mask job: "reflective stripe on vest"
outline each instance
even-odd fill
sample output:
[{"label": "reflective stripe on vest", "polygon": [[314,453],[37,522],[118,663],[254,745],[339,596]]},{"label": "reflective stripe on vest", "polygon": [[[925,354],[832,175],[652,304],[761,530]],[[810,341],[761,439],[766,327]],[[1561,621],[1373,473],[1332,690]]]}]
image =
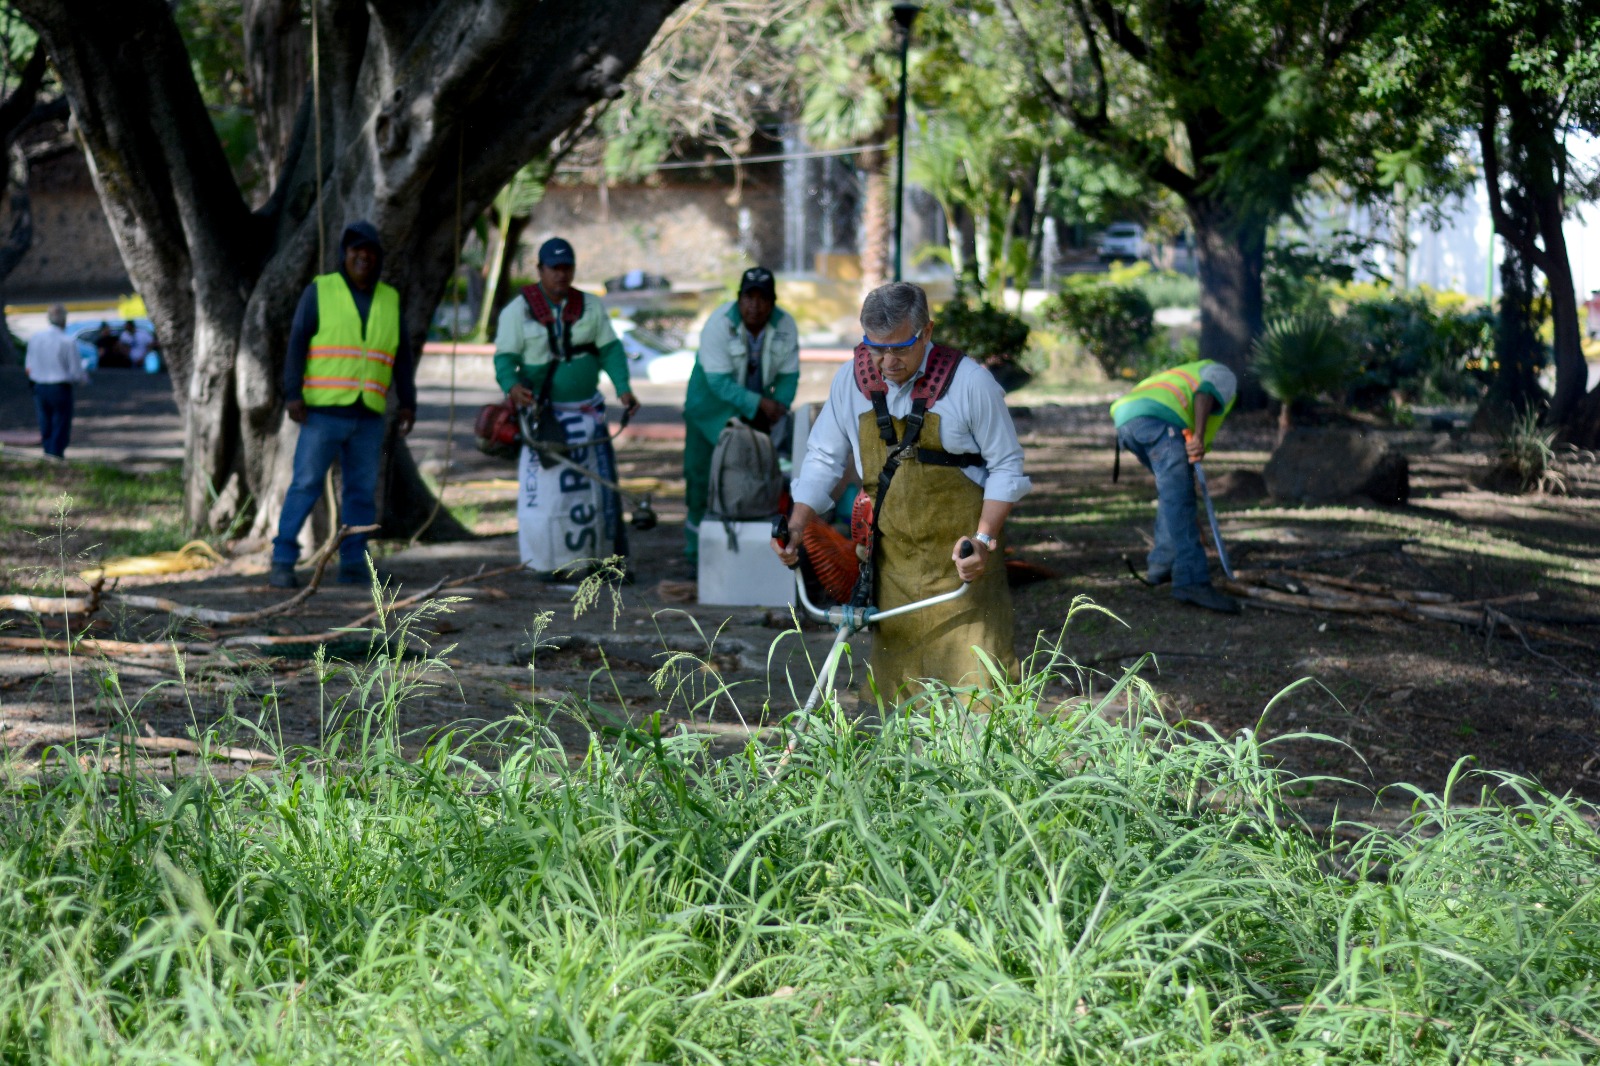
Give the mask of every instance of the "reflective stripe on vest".
[{"label": "reflective stripe on vest", "polygon": [[[1193,409],[1195,393],[1200,389],[1203,370],[1215,361],[1202,360],[1182,365],[1148,377],[1111,405],[1113,415],[1121,406],[1136,400],[1152,401],[1176,413],[1182,420],[1186,429],[1194,430]],[[1205,428],[1204,443],[1209,448],[1219,428],[1237,400],[1235,399],[1209,417]]]},{"label": "reflective stripe on vest", "polygon": [[380,281],[375,287],[364,330],[353,296],[342,274],[319,275],[315,280],[318,304],[318,329],[310,342],[302,395],[307,406],[345,406],[360,400],[370,409],[381,414],[385,407],[400,337],[399,297],[396,290]]}]

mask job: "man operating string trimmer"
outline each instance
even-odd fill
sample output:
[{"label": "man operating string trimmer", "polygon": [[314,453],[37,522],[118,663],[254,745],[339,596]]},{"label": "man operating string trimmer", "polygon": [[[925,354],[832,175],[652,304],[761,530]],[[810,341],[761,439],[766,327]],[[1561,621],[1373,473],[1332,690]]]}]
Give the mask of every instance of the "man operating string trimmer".
[{"label": "man operating string trimmer", "polygon": [[934,344],[926,295],[918,285],[896,282],[868,294],[859,317],[865,333],[851,363],[840,369],[808,441],[806,454],[791,489],[795,501],[786,541],[773,543],[779,556],[790,568],[798,564],[802,543],[810,557],[829,550],[819,515],[833,510],[833,491],[851,463],[874,506],[871,516],[857,515],[864,539],[861,598],[884,611],[954,590],[966,581],[973,587],[962,598],[882,621],[875,632],[871,666],[877,689],[892,702],[919,679],[934,679],[953,685],[979,685],[987,680],[976,647],[1017,678],[1011,599],[999,546],[1010,509],[1032,486],[1023,471],[1023,453],[1001,389],[986,369],[955,350]]}]

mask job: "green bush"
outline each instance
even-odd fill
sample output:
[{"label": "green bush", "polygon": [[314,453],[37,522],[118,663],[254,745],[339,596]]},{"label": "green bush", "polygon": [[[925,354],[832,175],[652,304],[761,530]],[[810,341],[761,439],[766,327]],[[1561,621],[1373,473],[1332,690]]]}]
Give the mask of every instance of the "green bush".
[{"label": "green bush", "polygon": [[1131,284],[1118,284],[1093,275],[1077,275],[1067,279],[1059,293],[1042,304],[1041,313],[1047,322],[1074,336],[1112,378],[1137,377],[1148,364],[1150,342],[1155,333],[1154,308],[1143,290]]},{"label": "green bush", "polygon": [[1197,278],[1172,271],[1152,270],[1136,279],[1132,284],[1144,293],[1154,310],[1170,308],[1196,308],[1199,304],[1199,283]]},{"label": "green bush", "polygon": [[955,297],[938,312],[935,322],[935,337],[938,342],[956,348],[987,366],[998,382],[1009,392],[1025,385],[1033,376],[1022,359],[1028,349],[1030,328],[1024,319],[985,301],[970,304],[959,288]]},{"label": "green bush", "polygon": [[1340,320],[1357,356],[1354,375],[1349,385],[1350,403],[1362,408],[1381,408],[1396,392],[1409,402],[1473,402],[1482,396],[1493,362],[1495,316],[1491,310],[1433,310],[1422,295],[1380,294],[1376,298],[1352,300]]},{"label": "green bush", "polygon": [[940,343],[959,349],[967,355],[990,366],[1015,364],[1027,350],[1030,328],[1024,319],[986,301],[969,302],[963,293],[958,291],[955,297],[942,307],[935,318],[935,337]]}]

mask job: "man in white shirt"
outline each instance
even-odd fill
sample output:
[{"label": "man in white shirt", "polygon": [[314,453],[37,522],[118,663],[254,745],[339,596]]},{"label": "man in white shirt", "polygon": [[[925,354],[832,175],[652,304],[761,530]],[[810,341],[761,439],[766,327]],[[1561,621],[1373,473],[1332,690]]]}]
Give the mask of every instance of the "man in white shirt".
[{"label": "man in white shirt", "polygon": [[848,468],[859,476],[874,505],[870,601],[883,610],[946,592],[967,581],[973,587],[959,600],[877,625],[871,666],[878,691],[893,702],[910,683],[932,678],[954,685],[984,685],[988,680],[976,646],[1016,680],[1019,673],[1010,596],[999,546],[1011,508],[1032,486],[1023,469],[1023,453],[1001,389],[984,367],[955,350],[935,345],[925,292],[914,284],[895,282],[870,292],[860,312],[864,335],[853,360],[835,375],[828,401],[810,432],[805,458],[790,490],[794,499],[788,543],[774,546],[787,566],[796,565],[805,528],[833,508],[833,492]]},{"label": "man in white shirt", "polygon": [[48,310],[47,317],[49,325],[29,339],[24,369],[31,383],[40,424],[42,446],[46,456],[61,460],[69,442],[73,410],[73,388],[75,384],[86,384],[89,380],[74,339],[65,332],[66,308],[57,303]]}]

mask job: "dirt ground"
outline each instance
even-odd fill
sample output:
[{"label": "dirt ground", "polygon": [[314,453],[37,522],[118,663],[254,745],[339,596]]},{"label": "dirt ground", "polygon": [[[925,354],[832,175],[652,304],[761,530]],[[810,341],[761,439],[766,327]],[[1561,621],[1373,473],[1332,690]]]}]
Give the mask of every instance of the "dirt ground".
[{"label": "dirt ground", "polygon": [[[1237,568],[1287,567],[1468,599],[1535,591],[1539,599],[1506,610],[1568,638],[1524,642],[1512,631],[1247,605],[1238,618],[1185,607],[1130,577],[1125,559],[1141,564],[1153,518],[1153,481],[1134,464],[1110,484],[1111,435],[1103,397],[1062,401],[1020,393],[1013,406],[1035,488],[1013,515],[1009,539],[1017,556],[1053,569],[1060,577],[1017,589],[1018,649],[1024,656],[1054,640],[1089,672],[1084,687],[1097,692],[1150,652],[1141,672],[1163,693],[1168,716],[1228,737],[1248,728],[1270,737],[1310,731],[1337,741],[1281,740],[1272,749],[1293,772],[1348,778],[1348,783],[1305,783],[1297,790],[1313,818],[1370,807],[1375,789],[1401,780],[1438,791],[1463,756],[1600,801],[1600,465],[1568,465],[1569,495],[1512,497],[1477,489],[1489,442],[1456,432],[1388,431],[1412,458],[1410,505],[1287,507],[1246,495],[1221,498],[1222,526]],[[219,724],[239,745],[310,744],[407,685],[422,685],[397,722],[412,752],[443,731],[523,722],[563,703],[549,724],[579,758],[594,728],[610,731],[661,710],[663,725],[718,734],[727,750],[794,708],[832,636],[816,627],[795,635],[786,611],[681,604],[681,452],[670,417],[660,417],[618,444],[623,477],[655,494],[662,524],[633,538],[635,581],[574,618],[575,587],[544,584],[522,571],[475,582],[471,575],[516,564],[510,471],[470,452],[470,424],[458,425],[449,504],[485,535],[471,543],[384,547],[392,595],[409,596],[447,578],[466,579],[449,611],[414,623],[412,647],[444,658],[449,672],[419,683],[420,658],[365,676],[310,658],[311,644],[227,648],[178,661],[168,655],[0,651],[0,739],[19,768],[35,763],[46,746],[119,728],[174,738]],[[3,544],[14,587],[29,568],[57,566],[120,522],[149,522],[149,515],[74,510],[75,533],[52,537],[47,500],[83,481],[87,467],[42,464],[15,442],[0,451],[0,478],[10,499]],[[106,640],[207,642],[244,631],[280,638],[344,627],[373,608],[371,590],[328,585],[293,612],[249,627],[206,627],[111,603],[97,614],[89,635]],[[176,576],[123,579],[118,590],[226,611],[264,608],[284,595],[265,586],[261,544],[220,567]],[[1233,418],[1207,465],[1222,487],[1265,464],[1273,430],[1265,418]],[[437,390],[424,396],[418,452],[438,467],[447,414]],[[0,637],[59,635],[61,624],[9,613]],[[334,658],[363,659],[371,634],[355,634],[330,646]],[[1080,610],[1066,623],[1075,597],[1086,597],[1116,617]],[[94,457],[106,462],[152,462],[114,451]],[[1063,697],[1080,691],[1075,677],[1052,686]],[[1390,792],[1390,814],[1404,810],[1406,796]]]}]

